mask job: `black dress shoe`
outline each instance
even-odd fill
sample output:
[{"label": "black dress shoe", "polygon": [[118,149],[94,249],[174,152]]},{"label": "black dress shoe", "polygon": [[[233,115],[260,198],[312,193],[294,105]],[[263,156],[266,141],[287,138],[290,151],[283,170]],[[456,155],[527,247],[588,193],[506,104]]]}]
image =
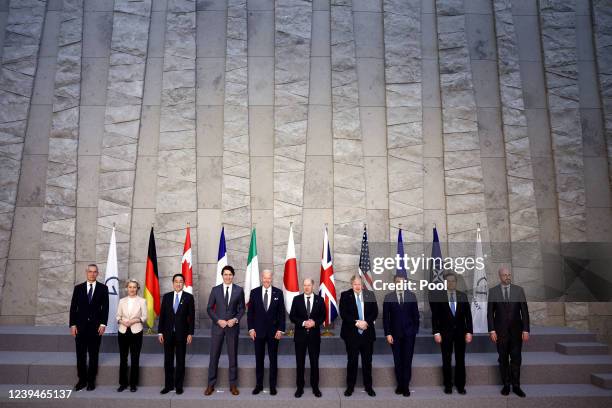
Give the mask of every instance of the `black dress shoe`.
[{"label": "black dress shoe", "polygon": [[176,390],[176,394],[179,395],[183,394],[184,391],[183,388],[178,388],[177,386]]},{"label": "black dress shoe", "polygon": [[86,390],[88,391],[92,391],[95,390],[96,387],[94,383],[89,383],[87,386]]},{"label": "black dress shoe", "polygon": [[134,385],[130,387],[130,392],[136,392],[137,390],[137,386]]},{"label": "black dress shoe", "polygon": [[160,394],[166,394],[173,390],[173,388],[165,387],[160,391]]},{"label": "black dress shoe", "polygon": [[375,397],[376,395],[375,390],[374,392],[373,388],[368,388],[367,387],[366,392],[370,397]]},{"label": "black dress shoe", "polygon": [[511,388],[507,385],[504,385],[501,391],[501,394],[505,396],[509,395],[510,389]]},{"label": "black dress shoe", "polygon": [[464,395],[466,394],[466,389],[464,388],[458,388],[457,390],[459,394]]},{"label": "black dress shoe", "polygon": [[304,392],[303,388],[298,388],[295,393],[294,395],[296,398],[300,398],[303,394]]},{"label": "black dress shoe", "polygon": [[411,394],[410,390],[405,390],[402,395],[405,397],[409,397]]},{"label": "black dress shoe", "polygon": [[126,385],[122,385],[118,387],[117,392],[122,392],[128,388]]},{"label": "black dress shoe", "polygon": [[520,386],[513,386],[512,389],[513,392],[518,396],[522,398],[526,397],[526,395],[522,389],[521,390]]},{"label": "black dress shoe", "polygon": [[260,386],[258,385],[253,389],[252,394],[255,395],[259,394],[263,389],[263,386]]},{"label": "black dress shoe", "polygon": [[315,397],[320,398],[322,395],[321,391],[317,388],[314,388],[313,391],[313,395],[314,393]]},{"label": "black dress shoe", "polygon": [[79,391],[84,388],[86,387],[86,383],[78,382],[74,387],[74,391]]},{"label": "black dress shoe", "polygon": [[348,387],[348,389],[347,387],[344,393],[344,396],[348,397],[351,396],[354,390],[352,387]]},{"label": "black dress shoe", "polygon": [[270,395],[275,396],[273,395],[277,395],[277,391],[276,387],[271,387],[270,390]]},{"label": "black dress shoe", "polygon": [[452,387],[444,387],[444,393],[447,394],[452,394]]},{"label": "black dress shoe", "polygon": [[403,389],[400,387],[396,387],[395,392],[395,394],[399,395],[403,394]]}]

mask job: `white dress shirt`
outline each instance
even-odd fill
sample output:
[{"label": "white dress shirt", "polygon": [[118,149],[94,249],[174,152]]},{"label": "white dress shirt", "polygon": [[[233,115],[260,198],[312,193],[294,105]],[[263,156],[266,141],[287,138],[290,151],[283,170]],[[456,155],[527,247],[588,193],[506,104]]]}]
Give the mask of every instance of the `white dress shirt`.
[{"label": "white dress shirt", "polygon": [[[312,310],[314,302],[314,292],[308,295],[304,293],[304,301],[305,309],[308,313],[307,298],[310,298],[310,303],[311,313],[312,311]],[[304,326],[306,321],[303,321],[302,326]]]},{"label": "white dress shirt", "polygon": [[228,303],[231,298],[232,292],[232,288],[233,284],[225,285],[227,284],[223,283],[223,296],[225,300],[225,295],[227,288],[228,290]]},{"label": "white dress shirt", "polygon": [[[263,285],[262,287],[262,302],[264,305],[264,309],[268,310],[267,309],[269,306],[271,302],[272,298],[272,286],[265,288]],[[266,305],[265,301],[265,297],[266,289],[268,292],[268,302]]]}]

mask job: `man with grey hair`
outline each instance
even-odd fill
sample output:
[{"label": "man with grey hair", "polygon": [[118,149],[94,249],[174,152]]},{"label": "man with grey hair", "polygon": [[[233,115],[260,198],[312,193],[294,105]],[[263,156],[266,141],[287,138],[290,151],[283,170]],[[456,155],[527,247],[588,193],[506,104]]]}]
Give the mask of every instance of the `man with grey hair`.
[{"label": "man with grey hair", "polygon": [[272,286],[272,271],[265,269],[261,275],[262,285],[250,291],[250,302],[247,312],[248,333],[254,343],[256,359],[256,385],[251,394],[259,394],[263,389],[263,385],[265,350],[267,346],[270,365],[269,375],[270,385],[270,395],[277,395],[277,355],[280,338],[285,330],[285,312],[283,292],[278,288]]},{"label": "man with grey hair", "polygon": [[347,355],[347,376],[346,380],[347,386],[344,395],[348,397],[352,395],[356,383],[359,357],[361,355],[363,382],[366,393],[373,398],[376,394],[373,388],[372,375],[372,364],[373,346],[376,336],[374,323],[378,315],[378,306],[373,292],[362,289],[362,278],[356,275],[351,278],[351,289],[341,293],[339,311],[342,319],[341,336],[345,343]]},{"label": "man with grey hair", "polygon": [[489,290],[487,316],[490,338],[497,346],[499,366],[503,383],[501,395],[509,395],[511,385],[514,393],[520,397],[526,397],[520,386],[520,372],[522,343],[528,341],[530,328],[528,306],[523,288],[517,285],[511,284],[512,276],[509,268],[504,266],[498,270],[500,284]]},{"label": "man with grey hair", "polygon": [[290,313],[290,320],[295,326],[294,337],[296,360],[296,381],[297,389],[294,397],[299,398],[303,395],[305,382],[304,377],[306,352],[308,352],[310,364],[310,383],[314,395],[318,398],[322,396],[319,386],[319,358],[321,337],[320,326],[324,323],[326,310],[323,298],[313,292],[314,286],[314,280],[310,278],[306,278],[303,282],[303,293],[294,297]]}]

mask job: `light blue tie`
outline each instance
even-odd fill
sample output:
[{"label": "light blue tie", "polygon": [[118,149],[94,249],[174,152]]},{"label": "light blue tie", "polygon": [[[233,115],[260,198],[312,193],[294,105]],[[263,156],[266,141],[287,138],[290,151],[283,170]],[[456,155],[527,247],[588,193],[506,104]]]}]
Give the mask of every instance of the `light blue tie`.
[{"label": "light blue tie", "polygon": [[451,307],[451,311],[453,316],[455,316],[456,311],[455,298],[454,294],[452,292],[450,296]]},{"label": "light blue tie", "polygon": [[[361,302],[361,294],[357,295],[357,306],[358,310],[359,320],[364,320],[363,314],[363,310]],[[359,334],[363,334],[363,330],[362,329],[358,329]]]},{"label": "light blue tie", "polygon": [[178,293],[175,293],[175,299],[173,307],[174,313],[176,314],[179,304],[179,298]]}]

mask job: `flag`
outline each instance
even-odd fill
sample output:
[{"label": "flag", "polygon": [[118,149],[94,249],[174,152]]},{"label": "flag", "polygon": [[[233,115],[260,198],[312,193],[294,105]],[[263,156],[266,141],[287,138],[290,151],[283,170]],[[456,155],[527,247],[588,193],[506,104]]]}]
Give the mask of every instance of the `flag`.
[{"label": "flag", "polygon": [[182,273],[184,277],[184,290],[192,295],[193,291],[193,281],[192,258],[192,253],[190,235],[190,228],[191,227],[187,226],[186,235],[184,246],[183,254],[181,262],[182,269]]},{"label": "flag", "polygon": [[338,315],[337,299],[333,269],[332,259],[328,235],[327,227],[325,227],[320,274],[319,295],[323,298],[326,308],[325,326],[329,326],[335,319]]},{"label": "flag", "polygon": [[397,248],[397,254],[399,258],[399,263],[397,269],[396,274],[405,278],[407,278],[407,274],[406,267],[404,260],[404,248],[402,234],[402,229],[400,228],[398,229]]},{"label": "flag", "polygon": [[373,289],[373,282],[372,278],[370,274],[371,268],[369,252],[369,247],[366,227],[364,224],[364,229],[362,239],[360,256],[359,267],[359,274],[361,277],[366,289],[372,291]]},{"label": "flag", "polygon": [[250,292],[253,288],[260,286],[260,282],[258,262],[257,252],[256,237],[256,231],[254,227],[252,231],[251,239],[248,256],[247,267],[244,285],[245,303],[248,305],[249,302]]},{"label": "flag", "polygon": [[227,256],[226,245],[224,231],[224,226],[221,232],[219,243],[218,255],[217,272],[216,278],[215,285],[220,285],[223,281],[222,275],[221,273],[224,267],[228,265]]},{"label": "flag", "polygon": [[290,227],[288,242],[283,279],[283,292],[286,310],[288,313],[291,309],[293,298],[299,294],[299,289],[297,265],[295,251],[294,241],[293,237],[292,224]]},{"label": "flag", "polygon": [[113,225],[105,272],[105,285],[107,286],[109,295],[109,309],[108,316],[110,316],[106,329],[106,333],[117,333],[117,326],[118,326],[116,318],[115,318],[119,301],[119,293],[118,288],[119,284],[118,277],[117,251],[116,244],[115,227]]},{"label": "flag", "polygon": [[160,295],[159,278],[155,242],[153,226],[150,232],[147,261],[146,265],[145,282],[144,296],[146,300],[148,313],[147,316],[147,324],[149,328],[153,328],[156,316],[157,318],[160,313]]},{"label": "flag", "polygon": [[[475,265],[473,281],[473,298],[471,308],[472,312],[473,326],[474,333],[488,333],[487,314],[488,286],[486,272],[483,266],[479,267],[477,262]],[[480,227],[477,227],[476,236],[475,259],[480,258],[484,260]]]},{"label": "flag", "polygon": [[441,250],[438,233],[436,228],[434,225],[433,232],[432,253],[431,257],[432,259],[430,266],[430,274],[429,281],[433,283],[440,283],[444,282],[443,273],[443,262]]}]

